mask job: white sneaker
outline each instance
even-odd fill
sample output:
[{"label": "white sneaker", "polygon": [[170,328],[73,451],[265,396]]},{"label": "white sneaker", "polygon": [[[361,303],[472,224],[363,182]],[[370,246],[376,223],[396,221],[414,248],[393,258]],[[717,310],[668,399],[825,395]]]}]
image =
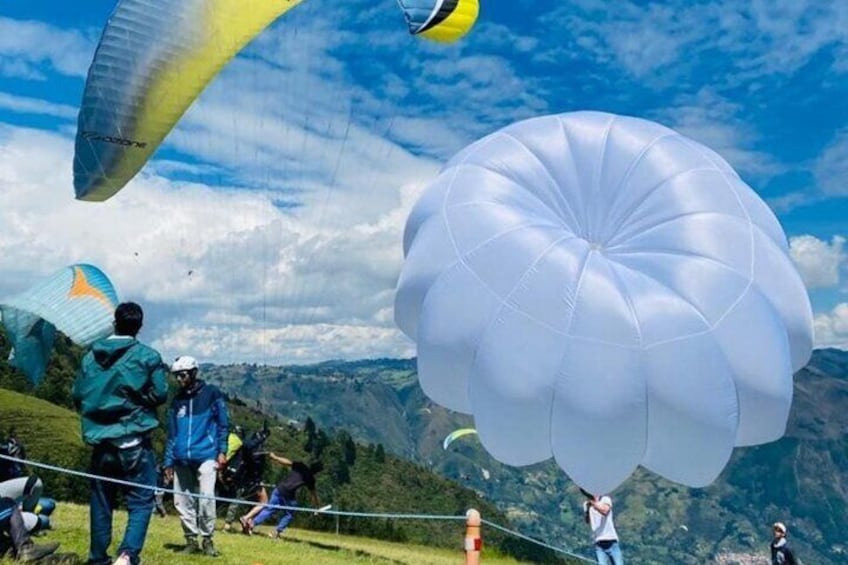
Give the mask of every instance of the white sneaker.
[{"label": "white sneaker", "polygon": [[128,553],[123,553],[111,564],[114,565],[131,565],[131,559]]}]

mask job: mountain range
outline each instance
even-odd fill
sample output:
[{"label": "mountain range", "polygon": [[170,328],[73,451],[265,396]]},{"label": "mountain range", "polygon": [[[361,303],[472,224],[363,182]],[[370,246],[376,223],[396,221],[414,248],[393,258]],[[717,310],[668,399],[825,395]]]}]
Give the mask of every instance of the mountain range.
[{"label": "mountain range", "polygon": [[[848,562],[848,395],[848,352],[832,349],[815,350],[809,364],[795,375],[795,394],[785,437],[766,445],[736,449],[723,474],[709,487],[701,489],[684,488],[641,469],[614,493],[616,521],[626,554],[637,563],[706,563],[743,564],[766,563],[771,524],[778,520],[788,523],[790,540],[806,563],[836,564]],[[450,412],[430,402],[417,383],[415,360],[376,359],[353,362],[329,361],[315,365],[278,367],[247,364],[203,367],[205,378],[221,386],[227,393],[298,426],[310,418],[322,428],[346,430],[357,441],[384,446],[385,450],[472,488],[505,513],[522,532],[559,547],[589,555],[591,541],[581,513],[582,498],[576,487],[553,462],[518,468],[502,465],[489,456],[471,434],[442,449],[442,440],[451,430],[474,425],[470,416]]]}]

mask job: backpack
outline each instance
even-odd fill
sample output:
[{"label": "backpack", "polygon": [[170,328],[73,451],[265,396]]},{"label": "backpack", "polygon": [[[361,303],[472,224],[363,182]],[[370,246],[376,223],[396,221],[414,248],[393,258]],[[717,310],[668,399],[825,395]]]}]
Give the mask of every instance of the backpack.
[{"label": "backpack", "polygon": [[263,429],[253,433],[236,451],[230,458],[221,474],[221,479],[226,488],[233,492],[249,492],[259,487],[267,458],[266,452],[259,450],[270,434],[266,424]]}]

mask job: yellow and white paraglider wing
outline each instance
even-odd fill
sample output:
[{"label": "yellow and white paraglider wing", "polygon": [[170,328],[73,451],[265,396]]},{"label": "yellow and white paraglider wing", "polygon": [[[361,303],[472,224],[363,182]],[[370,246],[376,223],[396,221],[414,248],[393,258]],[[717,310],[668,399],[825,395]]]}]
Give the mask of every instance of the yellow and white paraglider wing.
[{"label": "yellow and white paraglider wing", "polygon": [[79,115],[74,164],[74,180],[76,196],[80,200],[103,201],[114,195],[138,172],[192,103],[222,68],[248,43],[279,16],[299,4],[302,0],[122,0],[105,28],[89,71]]},{"label": "yellow and white paraglider wing", "polygon": [[411,33],[435,41],[447,43],[456,41],[468,33],[475,23],[479,14],[479,5],[478,0],[397,0],[404,12]]},{"label": "yellow and white paraglider wing", "polygon": [[[226,64],[253,39],[274,21],[304,0],[121,0],[105,28],[88,74],[78,119],[74,164],[74,188],[78,200],[103,201],[117,193],[137,174],[193,102]],[[398,0],[413,34],[443,42],[455,41],[473,26],[478,12],[477,0]]]},{"label": "yellow and white paraglider wing", "polygon": [[445,437],[443,441],[443,449],[447,450],[450,445],[457,439],[467,435],[476,434],[477,430],[473,428],[461,428],[452,432]]},{"label": "yellow and white paraglider wing", "polygon": [[86,264],[77,264],[62,269],[29,289],[0,303],[3,324],[13,346],[10,356],[11,364],[25,373],[32,382],[37,384],[44,374],[57,329],[78,345],[87,346],[96,340],[111,334],[115,308],[118,304],[117,293],[107,276],[99,268]]}]

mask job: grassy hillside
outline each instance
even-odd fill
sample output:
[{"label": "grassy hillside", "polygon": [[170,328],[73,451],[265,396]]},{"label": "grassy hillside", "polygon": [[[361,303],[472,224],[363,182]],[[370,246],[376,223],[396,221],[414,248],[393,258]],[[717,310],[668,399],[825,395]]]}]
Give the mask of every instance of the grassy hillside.
[{"label": "grassy hillside", "polygon": [[[13,429],[26,448],[28,458],[71,469],[85,469],[88,465],[88,456],[81,439],[79,418],[75,413],[44,400],[4,389],[0,389],[0,432],[4,434]],[[87,495],[88,490],[84,482],[64,474],[40,470],[34,471],[50,486],[52,492],[58,492],[65,498],[80,500]]]},{"label": "grassy hillside", "polygon": [[[406,543],[396,543],[333,533],[309,531],[294,527],[288,529],[283,540],[272,540],[265,536],[269,529],[265,527],[258,528],[259,535],[249,536],[219,532],[214,539],[221,556],[213,561],[203,556],[185,556],[175,552],[183,542],[179,521],[173,514],[165,518],[153,517],[142,556],[145,563],[155,564],[176,563],[183,565],[214,563],[218,565],[272,565],[286,563],[308,563],[314,565],[378,564],[393,565],[455,565],[463,560],[462,546],[464,530],[463,524],[454,524],[448,541],[455,549],[446,549]],[[55,514],[56,529],[37,541],[60,541],[62,552],[74,552],[87,557],[88,543],[88,508],[82,505],[61,504]],[[484,549],[484,562],[488,564],[513,565],[521,562]],[[117,512],[115,522],[115,537],[113,547],[118,546],[126,521],[125,513]],[[0,560],[4,564],[13,562]]]},{"label": "grassy hillside", "polygon": [[[485,518],[507,526],[506,517],[474,492],[411,463],[386,454],[381,445],[357,445],[344,430],[328,434],[313,425],[294,427],[268,417],[256,408],[234,400],[230,405],[231,419],[251,431],[260,428],[267,419],[273,432],[265,447],[294,459],[322,458],[327,469],[318,476],[317,489],[323,503],[332,503],[336,509],[352,512],[462,516],[468,508],[478,508]],[[0,389],[0,430],[15,429],[19,438],[26,446],[30,459],[77,470],[86,470],[90,450],[80,441],[79,420],[75,413],[42,400],[21,393]],[[297,518],[300,526],[315,530],[334,531],[344,535],[364,536],[403,543],[422,544],[434,547],[452,546],[457,523],[431,520],[416,521],[379,518],[329,517],[306,514]],[[45,494],[66,501],[87,502],[88,492],[86,480],[55,472],[33,470],[45,480]],[[562,562],[550,552],[494,530],[486,542],[491,549],[536,562]],[[265,479],[271,486],[286,472],[278,466],[269,465]],[[161,430],[157,442],[161,444]]]}]

